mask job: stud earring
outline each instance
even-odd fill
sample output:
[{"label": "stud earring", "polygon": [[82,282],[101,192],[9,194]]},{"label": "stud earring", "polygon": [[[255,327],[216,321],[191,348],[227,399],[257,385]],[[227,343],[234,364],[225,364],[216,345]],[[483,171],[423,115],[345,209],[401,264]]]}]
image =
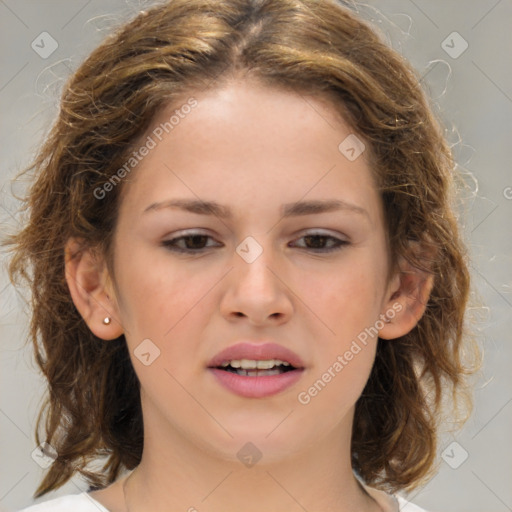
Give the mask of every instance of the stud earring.
[{"label": "stud earring", "polygon": [[103,320],[103,324],[108,325],[111,323],[111,318],[109,317],[105,317]]}]

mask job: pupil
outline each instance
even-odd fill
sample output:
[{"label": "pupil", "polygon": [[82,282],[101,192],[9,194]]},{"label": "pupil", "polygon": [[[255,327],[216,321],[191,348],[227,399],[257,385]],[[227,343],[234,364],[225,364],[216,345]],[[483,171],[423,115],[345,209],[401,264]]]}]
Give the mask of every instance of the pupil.
[{"label": "pupil", "polygon": [[[206,235],[190,235],[186,237],[187,243],[187,248],[202,248],[203,244],[199,243],[201,247],[197,247],[196,242],[197,244],[198,239],[202,239],[203,243],[205,240],[203,239],[206,239]],[[189,244],[188,242],[192,240],[193,242],[194,240],[194,244]]]},{"label": "pupil", "polygon": [[[317,242],[320,240],[318,239],[322,239],[322,241],[326,241],[323,239],[327,238],[323,235],[308,235],[304,238],[308,241],[312,241],[310,240],[313,239]],[[319,243],[314,243],[312,244],[314,248],[322,248],[323,246],[323,244],[322,243],[318,244]]]}]

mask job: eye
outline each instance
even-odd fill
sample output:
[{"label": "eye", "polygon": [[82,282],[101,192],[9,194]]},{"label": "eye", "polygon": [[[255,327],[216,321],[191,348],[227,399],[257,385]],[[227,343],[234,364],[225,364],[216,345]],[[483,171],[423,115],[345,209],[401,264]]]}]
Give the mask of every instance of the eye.
[{"label": "eye", "polygon": [[[206,245],[208,240],[214,240],[211,236],[198,232],[190,232],[184,235],[160,242],[163,246],[172,251],[191,254],[203,252],[205,250],[214,247],[219,247],[222,245]],[[299,247],[304,249],[319,253],[325,253],[340,250],[345,246],[351,243],[336,237],[319,232],[312,232],[298,239],[306,242],[305,246]],[[331,246],[326,246],[328,241]]]},{"label": "eye", "polygon": [[[298,239],[300,240],[304,239],[305,243],[311,245],[304,248],[309,249],[315,252],[325,253],[340,250],[346,245],[350,245],[350,242],[340,239],[336,237],[319,232],[312,232]],[[331,247],[326,247],[326,243],[328,240],[331,244]]]},{"label": "eye", "polygon": [[[206,249],[215,246],[205,246],[206,241],[209,239],[213,240],[213,238],[208,235],[198,232],[191,232],[191,233],[170,239],[162,241],[162,245],[172,251],[186,253],[198,253]],[[177,245],[181,242],[184,242],[184,248],[183,244]]]}]

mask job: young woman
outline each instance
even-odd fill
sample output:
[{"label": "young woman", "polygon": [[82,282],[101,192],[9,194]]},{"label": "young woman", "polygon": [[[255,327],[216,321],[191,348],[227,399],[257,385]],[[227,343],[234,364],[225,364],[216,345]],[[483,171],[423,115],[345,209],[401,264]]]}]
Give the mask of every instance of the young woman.
[{"label": "young woman", "polygon": [[[385,512],[421,510],[396,494],[422,485],[434,472],[442,399],[464,393],[464,376],[469,370],[460,356],[467,339],[463,321],[470,286],[465,251],[450,204],[454,160],[410,66],[346,6],[332,0],[172,0],[141,14],[113,34],[80,66],[64,88],[59,116],[33,167],[38,173],[27,200],[31,218],[14,240],[11,276],[27,278],[33,293],[32,337],[37,361],[49,383],[49,395],[37,422],[46,414],[44,447],[53,462],[36,492],[37,498],[61,486],[77,471],[90,483],[89,491],[29,507],[26,511],[232,511]],[[90,463],[104,457],[103,469],[92,469]]]}]

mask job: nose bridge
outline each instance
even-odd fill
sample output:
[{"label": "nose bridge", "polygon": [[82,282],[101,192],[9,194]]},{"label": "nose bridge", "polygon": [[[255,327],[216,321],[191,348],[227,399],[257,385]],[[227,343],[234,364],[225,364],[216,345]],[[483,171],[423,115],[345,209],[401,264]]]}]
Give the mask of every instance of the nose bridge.
[{"label": "nose bridge", "polygon": [[226,297],[226,304],[231,312],[243,313],[247,316],[260,319],[267,318],[278,313],[287,317],[291,310],[291,301],[286,292],[286,288],[279,278],[279,255],[274,251],[271,236],[262,236],[258,237],[252,236],[246,237],[236,248],[236,254],[233,261],[235,267],[230,280],[230,292]]},{"label": "nose bridge", "polygon": [[253,284],[254,279],[258,283],[263,282],[268,285],[270,279],[272,281],[273,276],[268,267],[272,268],[272,261],[274,257],[270,241],[270,237],[259,236],[259,241],[253,236],[247,236],[236,248],[237,258],[236,263],[238,279],[248,280]]},{"label": "nose bridge", "polygon": [[241,241],[235,248],[232,260],[233,271],[229,273],[228,280],[220,306],[222,314],[227,318],[233,319],[242,315],[255,324],[262,325],[267,321],[279,319],[280,322],[288,321],[293,313],[293,302],[287,291],[286,278],[279,278],[283,268],[279,251],[275,249],[272,236],[266,235],[264,231],[258,231],[259,234],[248,236]]}]

